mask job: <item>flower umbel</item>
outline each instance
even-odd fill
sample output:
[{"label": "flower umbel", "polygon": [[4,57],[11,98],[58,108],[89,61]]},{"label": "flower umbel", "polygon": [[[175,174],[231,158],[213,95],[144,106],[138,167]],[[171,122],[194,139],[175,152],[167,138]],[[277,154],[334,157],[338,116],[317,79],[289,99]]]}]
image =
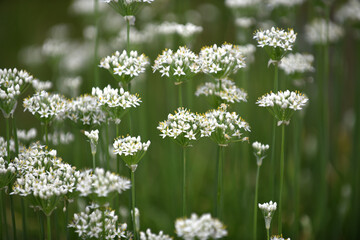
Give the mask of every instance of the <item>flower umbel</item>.
[{"label": "flower umbel", "polygon": [[159,234],[156,234],[152,233],[150,229],[148,229],[147,228],[146,233],[142,232],[140,232],[140,240],[171,240],[173,239],[169,236],[164,234],[163,231],[160,231]]},{"label": "flower umbel", "polygon": [[275,212],[277,207],[277,203],[275,202],[270,201],[269,203],[258,204],[259,207],[262,211],[264,216],[265,222],[265,226],[268,231],[270,228],[272,217],[274,213]]},{"label": "flower umbel", "polygon": [[93,155],[96,154],[96,149],[98,142],[99,135],[99,131],[97,128],[96,130],[92,130],[91,132],[86,131],[84,132],[85,136],[89,138],[91,147],[91,151]]},{"label": "flower umbel", "polygon": [[269,145],[266,144],[266,145],[256,141],[257,142],[253,142],[252,146],[254,150],[254,154],[257,160],[257,165],[260,166],[262,165],[262,161],[266,156],[265,154],[268,149],[269,149]]}]

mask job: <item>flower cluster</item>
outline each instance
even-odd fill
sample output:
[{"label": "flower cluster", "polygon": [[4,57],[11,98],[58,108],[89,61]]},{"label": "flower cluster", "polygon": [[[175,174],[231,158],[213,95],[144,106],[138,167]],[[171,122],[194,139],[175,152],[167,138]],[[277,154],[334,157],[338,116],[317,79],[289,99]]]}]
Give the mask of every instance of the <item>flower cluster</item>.
[{"label": "flower cluster", "polygon": [[18,171],[18,177],[13,186],[13,192],[10,194],[17,194],[28,197],[33,206],[43,211],[46,215],[50,215],[52,211],[56,208],[57,204],[66,197],[69,198],[74,192],[79,176],[79,172],[75,170],[75,168],[68,164],[63,162],[60,158],[56,157],[56,150],[48,150],[42,146],[36,144],[20,153],[18,157],[14,161]]},{"label": "flower cluster", "polygon": [[346,21],[350,21],[359,22],[360,20],[360,2],[357,0],[350,0],[339,8],[335,15],[335,17],[338,21],[342,23]]},{"label": "flower cluster", "polygon": [[313,66],[314,56],[310,54],[306,54],[296,53],[294,54],[290,54],[284,57],[279,65],[280,69],[284,70],[287,75],[301,74],[307,72],[312,72],[315,70]]},{"label": "flower cluster", "polygon": [[105,122],[105,114],[98,103],[98,98],[94,96],[90,95],[82,95],[73,100],[69,101],[66,114],[67,118],[71,120],[80,128],[89,128],[95,125],[99,125]]},{"label": "flower cluster", "polygon": [[261,107],[265,107],[272,113],[275,118],[279,120],[278,125],[284,124],[288,125],[291,117],[295,111],[301,110],[307,103],[309,99],[305,95],[298,92],[295,92],[287,90],[283,92],[281,91],[275,94],[271,92],[265,95],[258,99],[256,103]]},{"label": "flower cluster", "polygon": [[130,189],[130,181],[125,178],[105,170],[101,168],[96,168],[94,172],[91,170],[87,170],[80,173],[79,181],[75,189],[80,193],[80,196],[88,196],[94,201],[102,205],[106,203],[113,197],[118,193],[119,194],[128,189]]},{"label": "flower cluster", "polygon": [[[0,136],[0,157],[6,157],[8,156],[7,149],[7,142],[4,138]],[[15,152],[15,143],[11,138],[10,141],[10,146],[9,144],[10,149],[10,153],[13,152]]]},{"label": "flower cluster", "polygon": [[246,60],[247,63],[251,63],[254,62],[255,58],[254,53],[255,55],[256,47],[252,44],[248,44],[244,45],[239,45],[237,46],[240,52],[245,56]]},{"label": "flower cluster", "polygon": [[216,78],[215,83],[212,82],[208,82],[198,87],[195,93],[196,96],[201,96],[201,95],[213,97],[210,99],[211,105],[212,107],[217,108],[221,103],[225,103],[227,104],[244,101],[245,103],[247,100],[247,94],[244,90],[237,87],[234,82],[228,79],[217,79]]},{"label": "flower cluster", "polygon": [[64,117],[67,109],[67,100],[62,96],[58,94],[51,94],[45,91],[35,93],[32,97],[25,98],[23,102],[25,112],[27,110],[32,114],[36,116],[39,120],[44,122],[47,124],[51,122],[55,118],[60,119]]},{"label": "flower cluster", "polygon": [[108,115],[108,117],[117,123],[119,123],[124,114],[126,114],[131,107],[136,107],[140,105],[141,99],[136,95],[131,94],[127,91],[122,88],[118,89],[114,89],[109,85],[102,90],[98,88],[92,88],[92,95],[96,97],[98,103]]},{"label": "flower cluster", "polygon": [[160,136],[164,137],[169,137],[179,144],[184,147],[190,146],[193,141],[197,140],[201,137],[200,134],[200,124],[203,120],[202,121],[203,116],[193,113],[186,109],[182,108],[178,108],[175,112],[175,114],[169,114],[167,120],[160,122],[157,128],[161,132]]},{"label": "flower cluster", "polygon": [[287,31],[277,28],[273,27],[269,30],[257,30],[254,34],[254,39],[258,41],[258,46],[264,48],[267,52],[271,59],[275,61],[279,61],[282,59],[286,52],[292,50],[292,47],[296,39],[296,34],[292,28]]},{"label": "flower cluster", "polygon": [[293,6],[302,4],[305,0],[267,0],[268,3],[270,7],[278,7],[282,6],[287,7],[291,7]]},{"label": "flower cluster", "polygon": [[8,118],[14,111],[16,107],[18,97],[32,81],[33,77],[27,72],[23,70],[18,70],[16,68],[12,69],[0,69],[0,108],[3,112],[5,118]]},{"label": "flower cluster", "polygon": [[92,130],[91,132],[86,131],[84,132],[85,136],[89,138],[91,147],[91,152],[94,156],[96,153],[96,149],[98,142],[99,135],[99,131],[97,128],[96,130]]},{"label": "flower cluster", "polygon": [[320,45],[324,44],[328,42],[333,43],[339,40],[344,35],[344,31],[342,27],[330,21],[329,21],[328,25],[325,19],[314,19],[311,23],[305,26],[305,34],[307,41],[313,44],[320,44]]},{"label": "flower cluster", "polygon": [[262,1],[260,0],[225,0],[225,5],[230,8],[244,8],[251,7],[255,5],[260,3]]},{"label": "flower cluster", "polygon": [[280,236],[278,235],[273,235],[275,236],[271,236],[270,240],[290,240],[290,238],[283,238],[281,234]]},{"label": "flower cluster", "polygon": [[156,27],[156,31],[160,34],[169,35],[173,34],[177,34],[183,38],[187,39],[193,36],[202,32],[203,28],[200,26],[195,25],[191,23],[184,24],[180,24],[175,22],[163,22],[163,23],[157,26]]},{"label": "flower cluster", "polygon": [[15,176],[16,166],[12,162],[8,163],[1,155],[0,157],[0,190],[1,190],[5,187],[7,187],[9,183],[13,180]]},{"label": "flower cluster", "polygon": [[40,91],[44,90],[46,91],[52,88],[53,85],[51,81],[41,81],[37,79],[35,79],[32,81],[32,85],[33,87],[36,91]]},{"label": "flower cluster", "polygon": [[[52,144],[52,145],[56,146],[60,144],[64,144],[65,145],[70,143],[74,141],[74,134],[70,132],[65,132],[60,130],[56,130],[48,134],[48,139]],[[44,141],[46,140],[46,136],[44,136]]]},{"label": "flower cluster", "polygon": [[80,238],[85,239],[116,239],[127,238],[127,227],[126,223],[122,224],[118,224],[118,217],[115,213],[115,211],[108,208],[101,207],[93,202],[91,205],[85,207],[85,210],[86,211],[74,214],[74,218],[71,224],[68,225],[68,227],[73,228]]},{"label": "flower cluster", "polygon": [[244,68],[246,66],[244,57],[242,53],[237,46],[231,44],[225,43],[219,47],[215,44],[209,47],[203,47],[199,54],[200,60],[202,64],[202,70],[203,72],[212,76],[216,78],[222,79],[227,77],[232,74],[235,74],[240,68]]},{"label": "flower cluster", "polygon": [[266,229],[270,229],[271,222],[272,218],[273,215],[276,210],[277,206],[277,203],[275,202],[270,201],[269,203],[265,203],[261,204],[259,202],[258,207],[262,210],[264,217],[265,221],[265,225]]},{"label": "flower cluster", "polygon": [[266,145],[256,141],[257,142],[253,142],[252,146],[254,150],[254,154],[257,159],[257,165],[260,166],[262,165],[262,161],[266,156],[265,154],[268,149],[269,149],[269,145],[266,144]]},{"label": "flower cluster", "polygon": [[172,238],[170,236],[166,235],[161,231],[157,234],[152,233],[150,229],[148,229],[147,228],[146,233],[142,232],[140,232],[140,240],[172,240]]},{"label": "flower cluster", "polygon": [[103,2],[107,3],[116,11],[121,15],[125,17],[126,16],[133,16],[136,14],[143,3],[151,3],[155,0],[100,0]]},{"label": "flower cluster", "polygon": [[240,117],[234,112],[231,113],[227,111],[227,106],[223,103],[219,108],[215,110],[211,110],[205,113],[205,117],[201,123],[201,136],[209,137],[220,146],[226,146],[230,143],[240,141],[247,141],[249,137],[245,137],[242,135],[246,132],[250,132],[249,124]]},{"label": "flower cluster", "polygon": [[134,172],[136,169],[138,163],[142,158],[150,145],[150,141],[145,142],[141,142],[141,138],[140,136],[136,137],[126,136],[128,137],[121,137],[117,138],[113,144],[114,149],[114,153],[120,155],[120,156],[131,170]]},{"label": "flower cluster", "polygon": [[22,130],[18,129],[17,132],[17,136],[19,140],[21,140],[25,142],[31,142],[29,141],[35,138],[36,138],[37,134],[37,130],[34,128],[32,128],[27,131],[26,130]]},{"label": "flower cluster", "polygon": [[149,61],[147,57],[143,54],[139,55],[137,51],[132,51],[128,54],[126,50],[121,53],[117,50],[113,55],[103,58],[100,63],[100,67],[108,70],[114,77],[117,81],[127,85],[130,81],[134,78],[145,72],[147,64],[149,66]]},{"label": "flower cluster", "polygon": [[217,239],[222,238],[227,235],[227,232],[224,225],[217,219],[212,218],[210,214],[204,214],[199,217],[195,214],[191,214],[191,218],[177,219],[175,225],[177,236],[187,240],[200,239],[204,240],[209,239]]},{"label": "flower cluster", "polygon": [[164,50],[162,54],[157,57],[153,66],[153,72],[159,71],[162,77],[165,76],[174,80],[176,84],[180,84],[185,81],[192,78],[195,74],[199,72],[201,65],[199,61],[199,57],[189,49],[185,47],[181,47],[174,53],[171,49]]}]

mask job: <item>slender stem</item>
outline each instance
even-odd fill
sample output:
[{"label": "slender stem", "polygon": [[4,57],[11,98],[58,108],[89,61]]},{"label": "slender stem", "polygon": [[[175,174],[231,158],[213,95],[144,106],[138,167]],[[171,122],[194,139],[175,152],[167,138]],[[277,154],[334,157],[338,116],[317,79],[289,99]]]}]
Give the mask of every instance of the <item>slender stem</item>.
[{"label": "slender stem", "polygon": [[178,103],[179,107],[183,107],[182,94],[182,86],[183,84],[182,83],[178,85]]},{"label": "slender stem", "polygon": [[39,210],[38,214],[39,218],[40,232],[40,239],[44,240],[45,239],[44,232],[44,223],[42,214]]},{"label": "slender stem", "polygon": [[[120,173],[120,157],[117,153],[116,155],[116,171],[119,175]],[[120,197],[121,199],[120,195],[121,196],[119,193],[119,197],[115,198],[115,206],[116,212],[120,213],[119,212],[120,204]],[[115,124],[116,128],[116,138],[119,137],[119,124]]]},{"label": "slender stem", "polygon": [[68,208],[69,208],[67,200],[65,200],[65,221],[66,235],[66,239],[69,240],[70,240],[69,227],[68,229],[67,225],[69,221],[68,218],[69,220],[69,212]]},{"label": "slender stem", "polygon": [[49,146],[48,135],[48,123],[45,123],[44,128],[45,132],[46,146]]},{"label": "slender stem", "polygon": [[106,162],[106,170],[109,170],[110,168],[110,162],[109,157],[110,159],[109,152],[109,132],[108,125],[108,121],[106,118],[105,127],[105,143],[106,147],[105,145]]},{"label": "slender stem", "polygon": [[93,153],[92,154],[93,168],[93,172],[95,172],[96,165],[95,162],[95,155],[97,154]]},{"label": "slender stem", "polygon": [[253,239],[256,240],[257,238],[257,213],[258,205],[257,207],[258,201],[258,190],[259,178],[260,166],[257,166],[256,183],[255,193],[254,206],[254,216],[253,235]]},{"label": "slender stem", "polygon": [[2,228],[3,227],[4,227],[4,231],[5,233],[6,239],[9,239],[9,234],[7,224],[6,206],[6,204],[4,204],[4,199],[6,195],[4,194],[3,196],[2,191],[3,193],[2,189],[0,192],[0,196],[1,208],[3,210],[2,212],[4,221],[3,222]]},{"label": "slender stem", "polygon": [[9,118],[5,118],[6,124],[6,132],[7,148],[7,162],[10,163],[10,123]]},{"label": "slender stem", "polygon": [[186,177],[186,149],[184,146],[182,150],[183,166],[183,170],[182,168],[183,174],[183,184],[182,198],[183,202],[182,207],[182,213],[183,217],[186,217],[187,215],[187,204],[186,197],[187,190]]},{"label": "slender stem", "polygon": [[301,164],[300,166],[301,153],[299,149],[300,149],[301,127],[301,116],[297,115],[295,115],[293,121],[294,130],[293,139],[294,165],[294,201],[295,209],[294,230],[295,236],[298,236],[299,226],[300,209],[299,202],[300,195],[299,180],[300,172]]},{"label": "slender stem", "polygon": [[98,56],[99,38],[99,0],[94,0],[94,14],[96,33],[95,37],[94,52],[94,83],[95,87],[99,86],[99,73],[98,60]]},{"label": "slender stem", "polygon": [[137,238],[138,233],[137,232],[136,220],[135,207],[135,172],[133,171],[131,171],[131,175],[132,189],[132,215],[133,225],[134,239],[136,240]]},{"label": "slender stem", "polygon": [[267,229],[267,240],[271,239],[270,238],[270,233],[269,235],[270,229]]},{"label": "slender stem", "polygon": [[49,214],[47,217],[47,240],[51,240],[51,219]]},{"label": "slender stem", "polygon": [[130,55],[130,20],[128,19],[126,19],[127,25],[127,54]]},{"label": "slender stem", "polygon": [[279,201],[279,210],[278,227],[278,234],[282,235],[282,195],[283,187],[284,169],[284,151],[285,126],[286,125],[282,124],[282,135],[281,146],[281,150],[280,169],[280,182]]},{"label": "slender stem", "polygon": [[[14,239],[17,239],[16,228],[16,222],[14,209],[13,196],[13,195],[8,196],[10,197],[10,201],[11,215],[12,219],[13,231],[13,235]],[[10,183],[9,185],[9,190],[10,188]]]},{"label": "slender stem", "polygon": [[[132,134],[132,115],[130,110],[128,113],[129,127],[129,132],[131,136]],[[128,90],[130,94],[131,92],[131,84],[129,81],[127,88],[128,86]]]},{"label": "slender stem", "polygon": [[274,91],[277,92],[279,87],[279,83],[277,82],[279,82],[278,77],[278,63],[275,63],[274,66]]},{"label": "slender stem", "polygon": [[220,219],[221,221],[222,217],[223,193],[223,187],[222,189],[223,181],[223,148],[222,146],[218,146],[218,155],[217,174],[217,193],[216,212],[216,217]]}]

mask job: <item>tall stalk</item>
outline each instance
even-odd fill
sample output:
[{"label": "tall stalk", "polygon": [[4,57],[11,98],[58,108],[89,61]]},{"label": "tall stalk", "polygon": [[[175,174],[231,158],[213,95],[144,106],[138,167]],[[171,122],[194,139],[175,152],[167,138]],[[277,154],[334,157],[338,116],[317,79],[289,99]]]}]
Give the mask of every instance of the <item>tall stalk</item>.
[{"label": "tall stalk", "polygon": [[132,171],[131,169],[131,174],[132,192],[131,204],[132,206],[132,215],[133,225],[134,239],[136,240],[138,239],[138,235],[136,223],[135,203],[135,171]]},{"label": "tall stalk", "polygon": [[222,218],[223,197],[223,151],[224,147],[219,145],[218,146],[218,150],[217,169],[217,185],[216,183],[217,192],[215,216],[216,217],[221,220]]},{"label": "tall stalk", "polygon": [[40,239],[43,240],[45,239],[44,232],[44,223],[42,214],[39,210],[38,212],[39,219],[40,231]]},{"label": "tall stalk", "polygon": [[257,218],[258,200],[258,191],[259,177],[260,167],[258,164],[257,168],[256,181],[255,195],[254,202],[254,218],[253,227],[253,239],[256,240],[257,238]]},{"label": "tall stalk", "polygon": [[183,107],[182,94],[182,84],[181,82],[178,86],[178,103],[179,107]]},{"label": "tall stalk", "polygon": [[95,35],[94,54],[94,86],[97,87],[99,86],[99,76],[98,57],[99,39],[99,0],[94,0],[94,11],[95,25],[96,31]]},{"label": "tall stalk", "polygon": [[281,150],[280,169],[280,181],[279,200],[279,209],[278,228],[278,234],[282,234],[282,195],[283,187],[284,169],[284,154],[285,148],[284,150],[285,132],[285,126],[286,125],[282,124],[282,128],[281,145]]},{"label": "tall stalk", "polygon": [[187,207],[186,194],[187,190],[186,177],[186,147],[183,147],[182,152],[183,167],[182,170],[183,174],[182,181],[183,179],[182,186],[183,184],[182,197],[182,201],[183,199],[182,206],[182,213],[183,217],[186,217],[187,215]]},{"label": "tall stalk", "polygon": [[302,117],[298,115],[295,115],[293,121],[293,127],[294,132],[293,137],[294,169],[294,207],[295,205],[294,234],[296,236],[298,236],[299,230],[300,206],[300,191],[299,180],[301,168],[300,159],[301,161],[301,153],[300,149],[301,135],[302,121]]},{"label": "tall stalk", "polygon": [[51,240],[51,220],[50,215],[47,215],[47,240]]},{"label": "tall stalk", "polygon": [[5,208],[6,204],[4,204],[5,200],[4,202],[5,195],[2,194],[3,191],[0,191],[0,197],[2,213],[4,221],[2,226],[0,227],[4,227],[4,230],[6,239],[9,239],[9,234],[7,224],[6,207]]},{"label": "tall stalk", "polygon": [[105,146],[106,162],[106,170],[110,170],[110,161],[109,157],[110,159],[109,152],[109,138],[108,119],[106,119],[105,126],[105,139],[106,137],[105,142],[106,146]]}]

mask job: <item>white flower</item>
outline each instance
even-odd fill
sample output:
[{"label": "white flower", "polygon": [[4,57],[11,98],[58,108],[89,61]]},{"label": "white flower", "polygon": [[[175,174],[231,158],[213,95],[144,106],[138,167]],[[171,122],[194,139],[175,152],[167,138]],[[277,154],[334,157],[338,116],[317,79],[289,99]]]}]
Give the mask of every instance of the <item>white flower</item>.
[{"label": "white flower", "polygon": [[246,17],[239,17],[235,19],[235,25],[241,28],[249,28],[253,25],[255,24],[255,20],[254,18]]},{"label": "white flower", "polygon": [[203,47],[199,54],[200,60],[202,64],[201,68],[204,73],[214,76],[215,78],[222,79],[227,77],[232,74],[235,74],[240,68],[244,68],[246,66],[244,57],[242,53],[237,46],[232,44],[224,43],[219,47],[215,44],[209,47]]},{"label": "white flower", "polygon": [[269,145],[266,144],[266,145],[256,141],[257,142],[253,142],[252,146],[254,150],[254,154],[257,159],[257,165],[260,166],[262,165],[262,161],[266,156],[265,154],[268,149],[269,149]]},{"label": "white flower", "polygon": [[23,141],[28,142],[33,139],[36,138],[37,132],[38,131],[34,128],[29,129],[28,131],[20,129],[17,130],[17,135],[18,139]]},{"label": "white flower", "polygon": [[290,240],[290,238],[284,238],[281,236],[271,236],[270,240]]},{"label": "white flower", "polygon": [[144,54],[138,55],[137,51],[132,51],[128,54],[125,49],[122,53],[116,51],[112,56],[108,56],[102,59],[100,63],[99,67],[107,69],[114,77],[117,81],[125,84],[129,83],[132,79],[140,74],[145,72],[147,64],[149,66],[149,60]]},{"label": "white flower", "polygon": [[287,75],[299,73],[312,72],[315,70],[313,66],[314,56],[310,54],[306,54],[296,53],[294,54],[290,54],[284,57],[281,61],[279,65],[280,69],[284,70]]},{"label": "white flower", "polygon": [[12,162],[8,163],[1,155],[0,158],[0,190],[7,187],[10,182],[15,178],[16,166]]},{"label": "white flower", "polygon": [[166,35],[177,34],[181,36],[183,38],[188,38],[192,37],[197,34],[201,33],[204,29],[200,26],[195,25],[191,23],[181,24],[174,22],[164,22],[160,24],[155,26],[155,31],[160,34]]},{"label": "white flower", "polygon": [[210,239],[217,239],[225,237],[227,234],[225,227],[218,219],[212,218],[210,214],[204,214],[199,217],[195,214],[191,214],[191,218],[176,219],[175,226],[177,236],[187,240],[199,239],[203,240]]},{"label": "white flower", "polygon": [[156,234],[152,233],[150,229],[148,229],[147,228],[146,233],[142,232],[140,232],[140,240],[171,240],[173,239],[169,236],[164,234],[163,231],[160,231],[159,234]]},{"label": "white flower", "polygon": [[294,112],[302,109],[307,103],[309,99],[305,95],[298,92],[295,92],[287,90],[283,92],[281,91],[275,94],[271,92],[259,98],[256,104],[261,107],[265,107],[272,113],[275,118],[279,120],[278,125],[285,124],[289,124],[290,119]]},{"label": "white flower", "polygon": [[33,80],[33,76],[24,70],[18,70],[16,68],[12,69],[0,69],[0,108],[6,118],[10,117],[10,116],[14,111],[16,107],[18,96],[24,91],[28,84],[31,84]]},{"label": "white flower", "polygon": [[84,132],[85,136],[89,138],[91,147],[91,151],[94,156],[96,153],[96,149],[98,142],[99,135],[99,131],[97,128],[96,130],[92,130],[91,132],[86,131]]},{"label": "white flower", "polygon": [[[64,144],[65,145],[70,143],[74,141],[74,134],[70,132],[66,132],[56,130],[51,133],[48,133],[48,138],[49,142],[50,142],[55,146],[60,144]],[[45,140],[45,135],[44,137],[44,142]]]},{"label": "white flower", "polygon": [[[237,87],[234,82],[228,79],[224,79],[220,80],[217,79],[216,78],[215,83],[211,82],[208,82],[198,87],[195,93],[196,96],[201,96],[201,95],[220,98],[219,99],[219,100],[215,102],[213,107],[217,107],[222,103],[227,103],[227,104],[244,101],[245,103],[247,100],[247,94],[244,90]],[[221,90],[220,87],[220,82],[221,80]]]},{"label": "white flower", "polygon": [[170,49],[164,50],[161,55],[158,56],[154,63],[153,67],[153,72],[159,71],[161,74],[161,76],[165,76],[169,78],[174,80],[177,85],[189,79],[193,78],[194,75],[200,71],[200,66],[199,57],[189,49],[185,47],[180,47],[175,53]]},{"label": "white flower", "polygon": [[287,7],[291,7],[293,6],[302,4],[305,0],[266,0],[266,1],[269,5],[269,6],[273,8],[282,6]]},{"label": "white flower", "polygon": [[276,210],[277,206],[277,203],[275,202],[269,201],[271,202],[260,204],[259,202],[258,207],[262,210],[264,217],[265,221],[265,225],[266,229],[270,229],[270,226],[272,218],[273,215]]},{"label": "white flower", "polygon": [[335,19],[341,23],[345,22],[346,21],[350,21],[359,22],[360,20],[360,2],[357,0],[349,0],[339,8],[335,14]]},{"label": "white flower", "polygon": [[230,8],[243,8],[252,7],[260,3],[262,1],[260,0],[225,0],[225,5]]},{"label": "white flower", "polygon": [[32,82],[32,84],[33,88],[37,91],[46,90],[46,91],[50,89],[53,85],[51,81],[41,81],[37,79],[34,79]]},{"label": "white flower", "polygon": [[324,19],[314,19],[311,23],[305,26],[305,34],[307,41],[313,44],[325,44],[328,40],[330,44],[337,41],[344,36],[344,29],[340,26],[330,21],[327,26],[326,20]]}]

